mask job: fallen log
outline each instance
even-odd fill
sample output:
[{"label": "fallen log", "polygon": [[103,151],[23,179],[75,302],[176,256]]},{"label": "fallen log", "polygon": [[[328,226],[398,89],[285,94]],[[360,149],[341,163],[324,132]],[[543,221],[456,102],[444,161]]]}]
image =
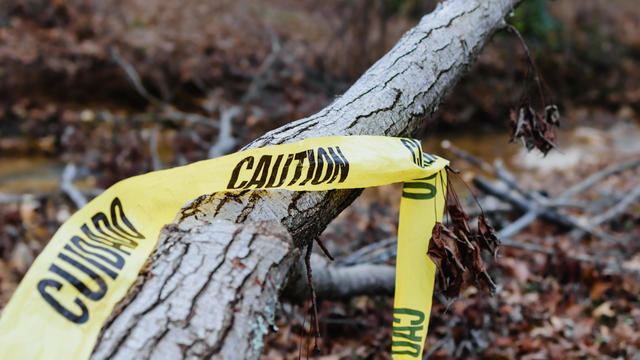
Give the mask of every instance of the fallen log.
[{"label": "fallen log", "polygon": [[[158,247],[138,281],[104,326],[93,355],[95,359],[209,358],[257,359],[263,347],[263,338],[273,323],[275,306],[290,271],[297,262],[301,249],[318,236],[330,221],[359,195],[359,190],[317,192],[260,191],[202,196],[183,209],[174,223],[163,230]],[[450,0],[441,5],[403,36],[393,49],[377,62],[342,96],[318,113],[271,131],[250,144],[246,148],[285,143],[313,137],[336,135],[374,135],[409,136],[437,109],[438,105],[466,71],[494,32],[505,25],[504,19],[520,0]]]}]

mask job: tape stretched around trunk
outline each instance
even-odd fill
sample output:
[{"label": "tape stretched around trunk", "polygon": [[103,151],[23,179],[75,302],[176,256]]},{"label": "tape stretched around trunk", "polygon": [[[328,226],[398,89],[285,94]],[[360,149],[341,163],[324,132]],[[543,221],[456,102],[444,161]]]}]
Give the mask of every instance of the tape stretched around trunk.
[{"label": "tape stretched around trunk", "polygon": [[431,231],[436,221],[441,221],[445,199],[447,160],[423,152],[419,141],[413,139],[371,136],[338,136],[309,139],[294,143],[252,149],[184,166],[128,178],[115,184],[70,217],[58,230],[27,272],[0,318],[0,359],[87,359],[91,355],[101,328],[118,301],[122,299],[135,280],[141,268],[156,246],[161,228],[172,220],[184,204],[201,195],[214,192],[262,189],[284,189],[296,191],[314,191],[371,187],[405,181],[400,208],[399,233],[393,325],[392,355],[394,359],[420,359],[427,331],[433,291],[435,268],[427,253]]}]

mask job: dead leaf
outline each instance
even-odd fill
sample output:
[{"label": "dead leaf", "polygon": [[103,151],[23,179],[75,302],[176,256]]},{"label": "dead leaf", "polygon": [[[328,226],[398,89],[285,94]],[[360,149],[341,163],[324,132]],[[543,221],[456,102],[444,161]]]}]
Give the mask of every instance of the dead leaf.
[{"label": "dead leaf", "polygon": [[500,245],[500,241],[497,237],[493,228],[488,223],[483,213],[478,218],[478,231],[479,235],[477,238],[479,243],[482,248],[488,250],[495,258],[497,255],[498,249]]},{"label": "dead leaf", "polygon": [[611,303],[610,301],[606,301],[600,305],[595,309],[592,311],[593,316],[598,318],[602,316],[613,317],[615,317],[616,314],[611,307]]},{"label": "dead leaf", "polygon": [[590,292],[590,298],[593,300],[599,300],[603,293],[612,287],[612,282],[607,282],[599,281],[592,285]]},{"label": "dead leaf", "polygon": [[536,148],[546,155],[551,149],[555,147],[556,135],[553,128],[559,126],[559,121],[560,115],[557,105],[552,105],[546,106],[542,115],[535,111],[527,99],[523,99],[517,109],[512,109],[510,113],[510,117],[509,121],[511,129],[510,139],[512,143],[519,138],[524,142],[525,147],[529,150]]}]

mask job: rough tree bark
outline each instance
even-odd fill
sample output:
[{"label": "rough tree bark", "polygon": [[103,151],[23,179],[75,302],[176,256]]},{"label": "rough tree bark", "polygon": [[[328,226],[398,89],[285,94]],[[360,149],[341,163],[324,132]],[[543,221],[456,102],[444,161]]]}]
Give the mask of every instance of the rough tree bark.
[{"label": "rough tree bark", "polygon": [[[92,356],[96,359],[198,358],[257,359],[263,347],[263,338],[273,324],[275,306],[290,271],[298,261],[300,248],[317,237],[331,220],[360,194],[359,190],[318,192],[258,191],[239,193],[220,193],[200,197],[182,210],[173,224],[166,226],[161,235],[158,247],[138,281],[104,327]],[[320,112],[272,131],[249,144],[246,148],[291,142],[312,137],[336,135],[373,135],[410,136],[426,118],[436,111],[438,105],[465,72],[494,32],[505,25],[504,19],[520,0],[449,0],[424,17],[417,26],[405,34],[391,51],[374,64],[347,92]]]}]

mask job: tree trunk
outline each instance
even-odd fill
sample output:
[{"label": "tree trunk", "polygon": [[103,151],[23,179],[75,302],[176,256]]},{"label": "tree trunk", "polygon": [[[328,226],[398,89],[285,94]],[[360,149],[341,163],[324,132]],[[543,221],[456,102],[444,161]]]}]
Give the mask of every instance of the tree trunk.
[{"label": "tree trunk", "polygon": [[[93,354],[94,359],[196,358],[257,359],[263,347],[263,338],[273,324],[275,306],[291,269],[296,267],[300,248],[317,237],[331,220],[360,194],[360,190],[312,192],[296,192],[278,190],[212,194],[200,197],[182,210],[173,224],[166,226],[160,237],[158,247],[138,281],[105,324]],[[467,70],[491,35],[505,24],[504,19],[520,0],[449,0],[421,20],[419,24],[404,35],[392,50],[374,64],[347,92],[320,112],[272,131],[249,144],[247,148],[292,142],[307,138],[336,135],[373,135],[410,136],[426,118],[436,111],[438,104]]]}]

